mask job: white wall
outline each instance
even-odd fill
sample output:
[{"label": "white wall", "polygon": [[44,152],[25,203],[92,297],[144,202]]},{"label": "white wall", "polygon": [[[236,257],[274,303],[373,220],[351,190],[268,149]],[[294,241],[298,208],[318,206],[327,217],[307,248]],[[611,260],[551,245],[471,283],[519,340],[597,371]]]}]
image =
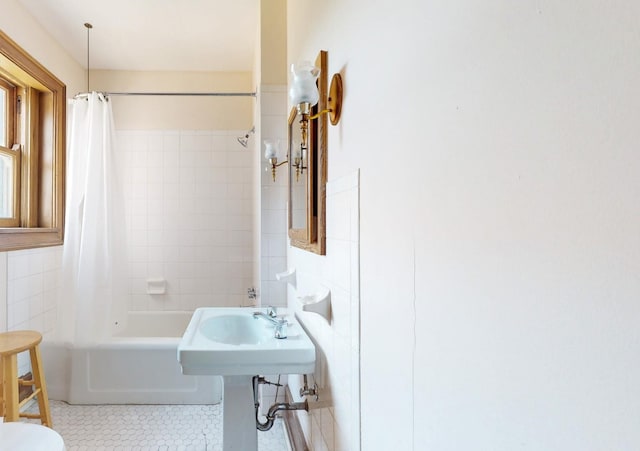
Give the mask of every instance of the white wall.
[{"label": "white wall", "polygon": [[596,1],[535,3],[406,1],[392,4],[352,1],[289,1],[289,61],[313,58],[319,49],[328,49],[330,72],[341,71],[346,89],[342,123],[329,131],[329,180],[360,168],[362,449],[458,450],[463,449],[630,450],[639,448],[640,350],[639,297],[640,245],[637,200],[640,194],[640,161],[636,151],[640,130],[633,121],[640,111],[638,42],[633,18],[640,12],[635,2],[618,2],[614,8]]}]

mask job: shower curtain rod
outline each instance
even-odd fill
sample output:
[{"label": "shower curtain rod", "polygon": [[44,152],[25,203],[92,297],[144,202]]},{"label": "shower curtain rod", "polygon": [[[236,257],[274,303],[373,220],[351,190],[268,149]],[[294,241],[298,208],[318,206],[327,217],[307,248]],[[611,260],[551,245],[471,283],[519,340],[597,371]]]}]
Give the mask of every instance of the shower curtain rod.
[{"label": "shower curtain rod", "polygon": [[[213,97],[256,97],[256,92],[101,92],[106,96],[190,96]],[[80,98],[88,96],[88,93],[80,93],[75,96],[75,98]]]}]

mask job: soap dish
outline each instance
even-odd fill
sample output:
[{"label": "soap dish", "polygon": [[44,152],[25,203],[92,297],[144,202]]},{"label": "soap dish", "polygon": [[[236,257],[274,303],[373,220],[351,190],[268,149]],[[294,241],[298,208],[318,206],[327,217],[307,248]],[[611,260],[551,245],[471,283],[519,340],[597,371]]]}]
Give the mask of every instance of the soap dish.
[{"label": "soap dish", "polygon": [[327,289],[323,292],[305,296],[300,296],[298,298],[302,304],[302,310],[315,313],[325,318],[327,322],[330,322],[331,311],[330,313],[331,299],[330,290]]}]

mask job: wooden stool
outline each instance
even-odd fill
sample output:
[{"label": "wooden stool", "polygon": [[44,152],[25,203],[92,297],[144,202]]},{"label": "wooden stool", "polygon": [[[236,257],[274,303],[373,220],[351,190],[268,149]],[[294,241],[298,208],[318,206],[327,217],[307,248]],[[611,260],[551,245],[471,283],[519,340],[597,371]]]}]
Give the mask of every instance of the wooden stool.
[{"label": "wooden stool", "polygon": [[[0,370],[2,377],[0,381],[0,416],[4,416],[4,422],[19,421],[19,417],[40,419],[42,424],[51,428],[52,426],[45,379],[40,356],[39,344],[42,340],[42,335],[36,331],[13,331],[0,334]],[[17,354],[29,350],[33,377],[32,380],[23,380],[18,377],[17,370]],[[40,414],[33,414],[21,413],[20,409],[36,395]],[[29,385],[35,388],[32,394],[19,403],[19,385],[25,386]]]}]

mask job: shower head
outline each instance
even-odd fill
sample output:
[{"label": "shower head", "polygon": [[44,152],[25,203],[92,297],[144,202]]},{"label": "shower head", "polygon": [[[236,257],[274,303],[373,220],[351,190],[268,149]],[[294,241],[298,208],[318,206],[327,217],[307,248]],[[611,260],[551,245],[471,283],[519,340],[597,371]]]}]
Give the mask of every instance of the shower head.
[{"label": "shower head", "polygon": [[255,126],[248,131],[247,131],[245,135],[243,136],[238,137],[237,140],[242,146],[246,148],[247,147],[250,134],[255,133]]}]

